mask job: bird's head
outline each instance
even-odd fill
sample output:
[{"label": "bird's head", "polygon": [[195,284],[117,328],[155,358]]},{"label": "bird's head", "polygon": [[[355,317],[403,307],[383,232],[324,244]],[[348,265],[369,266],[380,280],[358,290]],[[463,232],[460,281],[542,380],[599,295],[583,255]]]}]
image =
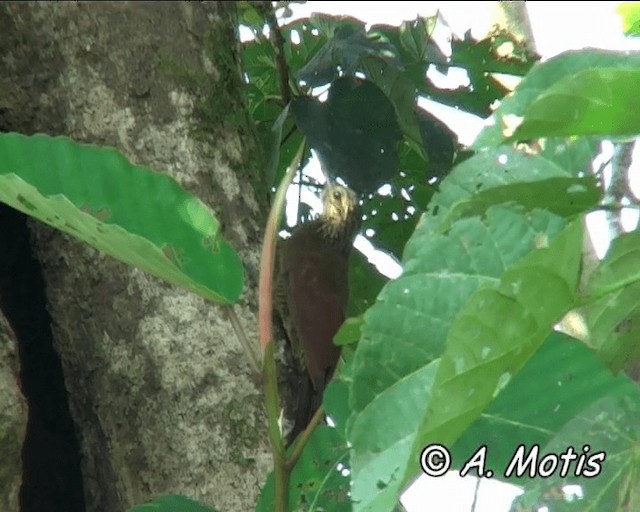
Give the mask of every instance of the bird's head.
[{"label": "bird's head", "polygon": [[347,231],[354,233],[358,228],[360,224],[360,215],[357,198],[354,192],[350,189],[344,186],[337,184],[328,184],[325,188],[323,194],[323,203],[324,209],[322,216],[325,226],[330,233],[343,233]]}]

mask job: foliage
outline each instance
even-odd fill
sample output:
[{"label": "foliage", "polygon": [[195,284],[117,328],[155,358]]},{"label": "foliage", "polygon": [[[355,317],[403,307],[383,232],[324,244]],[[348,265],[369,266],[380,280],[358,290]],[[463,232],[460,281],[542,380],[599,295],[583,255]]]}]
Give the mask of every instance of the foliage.
[{"label": "foliage", "polygon": [[113,256],[190,290],[208,299],[229,305],[237,300],[243,288],[243,271],[239,257],[233,248],[220,237],[220,224],[209,209],[199,200],[186,192],[170,177],[130,163],[116,150],[75,143],[63,137],[52,138],[44,135],[25,136],[11,133],[0,135],[0,200]]},{"label": "foliage", "polygon": [[618,8],[618,13],[621,15],[623,24],[623,31],[625,35],[632,36],[636,36],[640,35],[640,4],[637,2],[621,2]]},{"label": "foliage", "polygon": [[[637,329],[637,235],[622,236],[585,286],[580,286],[584,216],[601,204],[602,191],[590,168],[604,137],[637,135],[635,86],[638,55],[593,50],[569,52],[531,68],[532,59],[516,44],[508,57],[498,57],[497,48],[509,39],[500,33],[484,41],[454,40],[448,57],[430,39],[436,19],[417,20],[398,27],[366,27],[352,18],[316,17],[283,26],[284,48],[293,98],[287,138],[302,131],[318,154],[328,176],[342,178],[361,193],[368,239],[402,259],[403,275],[385,284],[371,307],[357,308],[335,340],[347,350],[346,363],[325,394],[325,409],[335,423],[335,439],[322,448],[314,437],[302,457],[315,457],[314,471],[324,471],[324,480],[311,473],[307,462],[294,468],[288,503],[292,510],[396,510],[401,491],[418,474],[421,449],[432,443],[446,444],[453,456],[451,468],[459,468],[482,445],[487,446],[487,465],[500,479],[519,445],[538,446],[542,455],[588,444],[593,452],[610,450],[625,466],[603,466],[601,477],[587,480],[577,472],[548,479],[510,478],[527,490],[515,506],[541,507],[567,482],[582,485],[585,497],[572,503],[556,497],[553,506],[579,510],[588,502],[595,510],[615,510],[637,499],[632,482],[638,471],[637,432],[628,426],[640,404],[637,388],[626,375],[613,376],[608,366],[626,367],[639,357],[633,343]],[[271,43],[259,38],[245,46],[245,64],[257,123],[271,124],[282,111],[275,66],[265,67]],[[464,158],[451,131],[433,129],[443,123],[426,117],[416,101],[422,96],[490,119],[474,145],[475,154]],[[595,316],[584,319],[592,329],[588,346],[553,329],[565,314],[579,307]],[[429,68],[443,70],[453,65],[466,69],[471,85],[454,91],[439,90],[424,76]],[[358,302],[375,274],[360,262],[352,270],[352,301]],[[525,76],[511,96],[492,73]],[[273,481],[268,481],[257,510],[273,510]],[[347,467],[350,484],[348,496],[333,482]],[[369,155],[381,153],[388,157],[372,164]],[[287,160],[281,160],[274,176],[277,181]],[[389,183],[391,192],[377,192],[381,183]],[[605,440],[604,432],[612,429],[620,435]],[[496,100],[502,101],[494,112],[489,107]],[[347,442],[348,457],[339,450]],[[452,148],[436,156],[437,148]],[[313,491],[301,499],[303,488]]]},{"label": "foliage", "polygon": [[[629,377],[609,371],[639,363],[637,345],[640,236],[635,232],[621,236],[592,274],[585,276],[582,261],[585,215],[601,206],[603,193],[590,168],[603,138],[638,135],[637,90],[639,55],[591,50],[568,52],[539,65],[504,33],[479,41],[453,39],[448,55],[431,38],[437,18],[417,19],[397,27],[367,26],[353,18],[313,17],[280,27],[281,40],[263,36],[270,19],[262,4],[239,3],[239,22],[251,28],[256,38],[243,46],[243,61],[250,112],[269,158],[266,175],[273,185],[280,182],[304,139],[318,154],[329,177],[346,181],[361,195],[368,239],[402,260],[402,276],[386,281],[361,257],[352,258],[350,319],[337,336],[345,361],[325,393],[324,405],[335,426],[319,426],[311,435],[291,472],[286,506],[293,510],[393,511],[405,486],[419,474],[421,449],[435,443],[444,444],[452,453],[452,468],[460,468],[481,445],[487,446],[486,469],[525,488],[513,510],[551,506],[553,510],[634,510],[638,502],[640,391]],[[0,199],[107,252],[221,303],[235,302],[243,285],[236,253],[219,237],[219,226],[209,211],[169,179],[130,164],[112,150],[80,146],[64,139],[0,135]],[[598,477],[586,479],[578,469],[546,478],[509,477],[505,471],[519,445],[539,446],[541,453],[607,452]],[[417,104],[427,98],[489,119],[471,151],[462,148],[446,125]],[[426,73],[453,67],[466,69],[470,84],[451,90],[437,88]],[[581,341],[554,330],[565,314],[578,308],[586,315],[587,337]],[[269,477],[256,510],[269,511],[282,507],[273,476]],[[511,95],[494,73],[524,76]],[[569,502],[561,491],[564,484],[580,484],[584,497]],[[160,501],[134,510],[169,509]],[[171,503],[171,510],[198,510],[185,503]],[[505,56],[498,49],[511,42],[512,52]]]}]

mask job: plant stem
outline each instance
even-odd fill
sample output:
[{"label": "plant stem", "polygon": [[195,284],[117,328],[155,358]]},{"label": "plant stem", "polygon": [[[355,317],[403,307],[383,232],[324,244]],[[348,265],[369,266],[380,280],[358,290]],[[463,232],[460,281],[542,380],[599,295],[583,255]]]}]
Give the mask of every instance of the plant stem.
[{"label": "plant stem", "polygon": [[277,375],[274,351],[274,342],[270,341],[267,345],[264,360],[264,364],[263,368],[265,379],[265,396],[268,419],[268,428],[272,449],[274,468],[275,494],[275,508],[276,512],[288,512],[288,484],[290,471],[286,466],[284,446],[280,427],[278,421],[280,413],[280,406],[277,385]]},{"label": "plant stem", "polygon": [[318,409],[317,409],[309,423],[296,442],[292,451],[285,463],[285,466],[289,472],[294,468],[301,454],[316,426],[322,421],[324,414],[324,410],[322,404]]},{"label": "plant stem", "polygon": [[253,345],[249,340],[240,322],[233,305],[225,308],[228,318],[241,345],[249,361],[251,368],[259,376],[261,367],[260,356]]},{"label": "plant stem", "polygon": [[262,248],[258,298],[259,302],[259,309],[258,316],[260,345],[264,352],[263,370],[265,379],[265,397],[268,425],[268,430],[271,443],[274,466],[275,488],[275,512],[287,512],[288,506],[288,484],[290,471],[286,465],[283,439],[279,423],[280,411],[280,403],[277,385],[277,372],[274,354],[274,346],[272,330],[272,312],[273,278],[277,237],[277,231],[284,207],[286,192],[299,166],[304,153],[305,143],[303,139],[299,149],[277,190],[267,223]]}]

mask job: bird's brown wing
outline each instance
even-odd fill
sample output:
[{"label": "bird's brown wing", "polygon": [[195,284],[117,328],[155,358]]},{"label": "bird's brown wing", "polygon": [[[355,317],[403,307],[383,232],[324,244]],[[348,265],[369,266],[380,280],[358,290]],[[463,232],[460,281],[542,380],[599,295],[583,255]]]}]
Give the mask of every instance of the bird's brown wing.
[{"label": "bird's brown wing", "polygon": [[344,321],[346,304],[344,291],[338,285],[334,265],[326,260],[326,255],[316,251],[305,251],[306,253],[289,269],[288,306],[292,321],[295,326],[309,375],[316,391],[322,392],[336,365],[339,357],[339,350],[333,343],[333,337]]}]

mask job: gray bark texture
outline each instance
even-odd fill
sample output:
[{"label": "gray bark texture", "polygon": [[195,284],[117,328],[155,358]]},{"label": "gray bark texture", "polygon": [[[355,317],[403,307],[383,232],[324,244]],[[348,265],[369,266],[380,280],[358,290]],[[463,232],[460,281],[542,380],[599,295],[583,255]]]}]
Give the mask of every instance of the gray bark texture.
[{"label": "gray bark texture", "polygon": [[27,425],[27,404],[18,386],[19,374],[19,365],[15,347],[16,343],[15,336],[6,319],[0,314],[0,510],[5,511],[18,510],[18,495],[21,483],[21,449]]},{"label": "gray bark texture", "polygon": [[[120,511],[163,494],[183,494],[223,511],[251,511],[271,463],[267,442],[262,394],[223,308],[115,260],[38,222],[31,221],[32,245],[43,269],[55,347],[61,360],[70,408],[80,446],[82,478],[87,512]],[[240,303],[235,308],[249,340],[256,340],[256,283],[262,214],[255,199],[256,187],[242,170],[258,165],[249,161],[255,143],[241,113],[231,122],[222,115],[211,138],[194,137],[196,94],[162,67],[162,60],[182,64],[221,89],[220,98],[236,98],[241,109],[240,89],[224,82],[219,62],[235,61],[237,49],[233,34],[233,5],[222,3],[145,2],[81,3],[24,3],[0,3],[0,128],[25,133],[41,132],[69,136],[74,140],[116,147],[134,162],[171,175],[215,210],[224,227],[224,236],[238,249],[246,266],[247,284]],[[212,33],[217,45],[214,58],[205,51],[205,42]]]}]

